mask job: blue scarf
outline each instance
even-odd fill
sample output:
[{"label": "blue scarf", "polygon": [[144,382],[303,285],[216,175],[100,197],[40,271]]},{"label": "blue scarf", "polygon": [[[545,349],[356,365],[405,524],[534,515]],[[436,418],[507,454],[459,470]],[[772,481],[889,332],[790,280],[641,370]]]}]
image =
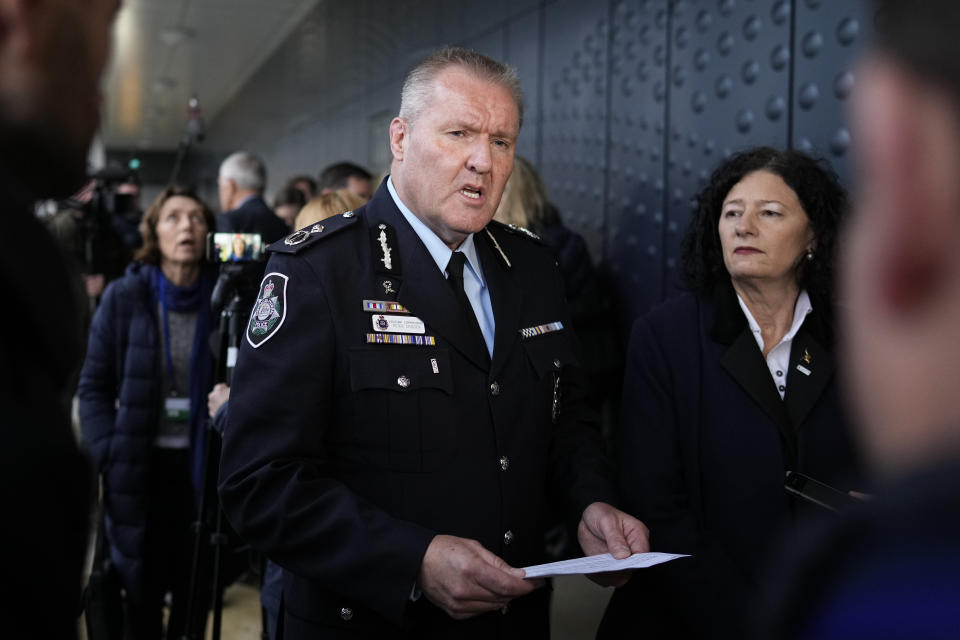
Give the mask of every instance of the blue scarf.
[{"label": "blue scarf", "polygon": [[213,369],[212,354],[209,344],[212,322],[210,300],[216,272],[201,265],[201,274],[192,285],[185,287],[176,286],[168,280],[158,266],[151,266],[151,288],[155,301],[160,303],[165,347],[164,361],[168,377],[172,376],[172,364],[169,352],[170,339],[167,318],[167,311],[187,313],[196,312],[197,318],[190,360],[189,385],[189,407],[191,475],[194,487],[199,493],[203,480],[202,473],[205,454],[205,435],[204,430],[208,415],[207,396],[212,387]]}]

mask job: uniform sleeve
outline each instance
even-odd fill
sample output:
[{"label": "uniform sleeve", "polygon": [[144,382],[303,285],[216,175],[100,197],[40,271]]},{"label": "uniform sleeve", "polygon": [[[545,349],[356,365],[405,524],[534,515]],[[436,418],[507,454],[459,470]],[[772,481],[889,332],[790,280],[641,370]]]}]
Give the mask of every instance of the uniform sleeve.
[{"label": "uniform sleeve", "polygon": [[286,276],[284,294],[273,293],[283,306],[279,327],[255,348],[243,337],[232,385],[226,430],[224,434],[219,490],[224,510],[238,534],[284,568],[323,587],[360,602],[396,624],[401,621],[424,554],[435,533],[409,522],[399,520],[358,496],[335,478],[324,437],[332,429],[337,348],[334,323],[319,280],[303,257],[280,254],[269,259],[265,278]]},{"label": "uniform sleeve", "polygon": [[699,470],[690,467],[697,461],[697,452],[684,450],[695,442],[696,425],[684,424],[677,403],[685,401],[677,384],[687,384],[695,395],[700,373],[691,366],[689,371],[680,372],[688,362],[675,356],[672,360],[667,350],[672,348],[694,349],[690,344],[679,348],[673,337],[655,329],[650,320],[641,317],[634,325],[628,349],[621,409],[621,418],[615,441],[618,483],[625,510],[642,520],[650,529],[651,551],[691,554],[693,558],[673,562],[634,574],[627,588],[649,609],[680,624],[694,625],[690,633],[710,635],[718,629],[730,629],[731,622],[726,602],[734,609],[742,607],[744,594],[741,576],[716,540],[712,539],[699,521],[690,488],[691,476],[699,477]]},{"label": "uniform sleeve", "polygon": [[102,473],[108,461],[109,446],[116,420],[116,404],[119,374],[117,367],[120,359],[117,350],[118,340],[114,333],[118,326],[117,307],[118,283],[108,287],[92,320],[87,352],[80,376],[78,387],[78,407],[84,440],[89,448],[97,471]]}]

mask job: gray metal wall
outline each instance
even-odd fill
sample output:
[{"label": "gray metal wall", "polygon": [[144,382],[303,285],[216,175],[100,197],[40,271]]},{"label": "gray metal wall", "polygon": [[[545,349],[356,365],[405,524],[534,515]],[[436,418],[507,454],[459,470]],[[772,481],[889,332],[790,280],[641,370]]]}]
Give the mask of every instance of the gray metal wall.
[{"label": "gray metal wall", "polygon": [[529,108],[518,151],[535,162],[568,225],[584,235],[597,262],[610,272],[619,293],[620,326],[676,291],[680,241],[689,217],[691,199],[720,159],[739,149],[756,144],[797,147],[830,158],[841,177],[848,180],[850,135],[845,122],[845,101],[854,83],[852,62],[869,34],[871,19],[866,0],[492,0],[479,4],[439,0],[326,2],[321,4],[213,122],[205,152],[222,153],[244,147],[266,157],[274,189],[292,173],[314,173],[332,161],[350,159],[383,171],[389,159],[386,125],[398,109],[400,84],[406,70],[435,46],[449,43],[467,45],[518,67]]}]

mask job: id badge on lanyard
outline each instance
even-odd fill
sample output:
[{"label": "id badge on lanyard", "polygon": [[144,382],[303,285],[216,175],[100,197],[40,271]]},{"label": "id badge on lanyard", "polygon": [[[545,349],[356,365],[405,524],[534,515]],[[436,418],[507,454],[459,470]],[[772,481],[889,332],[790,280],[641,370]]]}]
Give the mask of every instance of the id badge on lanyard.
[{"label": "id badge on lanyard", "polygon": [[167,371],[167,381],[170,386],[169,392],[164,402],[164,412],[167,421],[177,423],[189,423],[190,398],[184,396],[180,396],[173,383],[174,372],[170,348],[170,336],[167,312],[163,287],[158,287],[163,327],[163,340],[165,360]]},{"label": "id badge on lanyard", "polygon": [[164,406],[166,420],[170,422],[181,423],[185,423],[189,421],[189,397],[184,397],[172,396],[165,399]]}]

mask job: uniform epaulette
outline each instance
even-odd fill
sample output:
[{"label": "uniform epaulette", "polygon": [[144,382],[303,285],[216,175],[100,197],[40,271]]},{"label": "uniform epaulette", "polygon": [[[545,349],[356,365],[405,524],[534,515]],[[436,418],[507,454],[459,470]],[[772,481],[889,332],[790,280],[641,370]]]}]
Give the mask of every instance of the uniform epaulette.
[{"label": "uniform epaulette", "polygon": [[329,218],[294,232],[284,238],[273,243],[267,247],[267,251],[279,253],[295,254],[312,245],[320,240],[352,225],[358,218],[353,210],[343,214]]},{"label": "uniform epaulette", "polygon": [[542,238],[540,236],[526,228],[513,224],[505,224],[492,219],[488,226],[492,226],[496,229],[502,229],[514,235],[523,236],[543,244]]}]

